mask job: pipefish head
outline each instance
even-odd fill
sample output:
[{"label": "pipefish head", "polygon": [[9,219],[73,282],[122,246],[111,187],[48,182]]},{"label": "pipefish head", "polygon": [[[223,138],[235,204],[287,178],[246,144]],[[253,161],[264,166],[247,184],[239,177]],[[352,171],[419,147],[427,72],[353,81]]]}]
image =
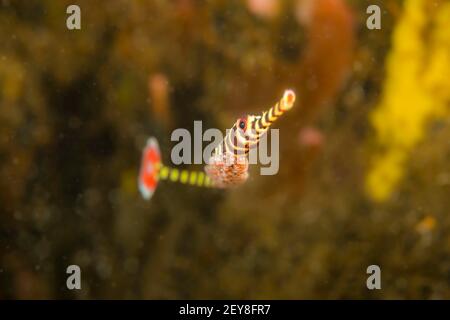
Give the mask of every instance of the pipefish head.
[{"label": "pipefish head", "polygon": [[293,90],[286,90],[278,103],[267,111],[265,111],[258,115],[246,115],[237,119],[233,127],[232,134],[233,132],[233,137],[229,136],[231,144],[243,145],[246,150],[252,146],[257,145],[262,135],[268,130],[272,123],[276,121],[282,114],[292,108],[296,98]]}]

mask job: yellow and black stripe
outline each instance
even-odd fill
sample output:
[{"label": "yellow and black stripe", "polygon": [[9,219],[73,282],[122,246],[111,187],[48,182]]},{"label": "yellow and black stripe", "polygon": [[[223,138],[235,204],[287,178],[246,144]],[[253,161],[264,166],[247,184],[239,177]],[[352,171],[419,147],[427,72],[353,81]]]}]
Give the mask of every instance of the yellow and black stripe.
[{"label": "yellow and black stripe", "polygon": [[246,130],[238,129],[238,123],[234,124],[225,137],[223,141],[216,149],[216,154],[222,154],[223,152],[237,156],[240,155],[247,155],[250,149],[258,144],[261,137],[277,119],[287,111],[291,109],[295,101],[295,93],[291,90],[286,90],[282,98],[271,108],[267,111],[265,111],[260,115],[247,117]]},{"label": "yellow and black stripe", "polygon": [[282,98],[271,108],[267,111],[263,112],[261,115],[256,117],[255,121],[252,122],[252,129],[255,131],[257,139],[258,138],[267,131],[271,124],[274,122],[282,115],[287,111],[291,109],[295,101],[295,93],[291,90],[286,90]]},{"label": "yellow and black stripe", "polygon": [[212,181],[210,179],[204,172],[198,171],[193,171],[168,167],[162,164],[159,169],[158,176],[158,180],[167,180],[173,182],[178,182],[184,184],[195,186],[204,187],[213,187]]}]

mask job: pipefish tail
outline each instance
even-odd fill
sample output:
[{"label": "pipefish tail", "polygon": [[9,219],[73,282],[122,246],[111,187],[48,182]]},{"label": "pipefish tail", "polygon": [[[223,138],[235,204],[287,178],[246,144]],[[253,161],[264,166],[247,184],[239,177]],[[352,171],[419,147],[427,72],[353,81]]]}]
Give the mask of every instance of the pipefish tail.
[{"label": "pipefish tail", "polygon": [[249,115],[237,119],[232,128],[228,130],[224,138],[214,150],[212,155],[205,167],[205,172],[182,170],[166,166],[162,163],[159,146],[156,139],[152,137],[149,138],[143,151],[138,181],[139,190],[144,199],[150,199],[157,187],[159,181],[163,180],[201,187],[225,188],[229,188],[237,186],[245,182],[248,178],[248,154],[250,150],[258,145],[261,138],[268,130],[273,123],[287,111],[293,107],[296,97],[294,91],[290,90],[286,90],[283,96],[274,106],[258,115]]},{"label": "pipefish tail", "polygon": [[162,164],[160,151],[158,143],[154,137],[150,137],[147,141],[147,143],[143,151],[138,181],[138,187],[143,198],[149,200],[152,196],[157,187],[159,181],[163,180],[202,187],[211,187],[212,185],[210,178],[203,172],[199,171],[180,170],[180,169],[168,167]]}]

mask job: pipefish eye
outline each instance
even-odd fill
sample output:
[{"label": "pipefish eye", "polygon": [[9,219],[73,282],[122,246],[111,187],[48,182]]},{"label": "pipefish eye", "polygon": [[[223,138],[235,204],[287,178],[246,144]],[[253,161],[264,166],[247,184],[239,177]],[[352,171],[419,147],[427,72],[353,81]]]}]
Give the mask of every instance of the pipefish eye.
[{"label": "pipefish eye", "polygon": [[245,130],[246,126],[246,119],[240,119],[239,122],[239,128],[243,130]]}]

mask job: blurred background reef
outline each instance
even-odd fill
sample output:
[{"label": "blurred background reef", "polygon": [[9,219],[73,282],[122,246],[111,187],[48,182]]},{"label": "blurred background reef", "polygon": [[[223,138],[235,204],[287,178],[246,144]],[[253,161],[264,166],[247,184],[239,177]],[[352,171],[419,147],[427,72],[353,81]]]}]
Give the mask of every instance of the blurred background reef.
[{"label": "blurred background reef", "polygon": [[[438,0],[285,0],[249,0],[99,1],[80,0],[82,30],[70,31],[66,29],[66,7],[74,1],[35,0],[0,0],[0,299],[9,298],[188,298],[450,298],[450,79],[450,1]],[[280,172],[274,176],[260,176],[254,167],[248,182],[237,190],[221,191],[161,183],[150,203],[141,199],[136,184],[141,149],[150,134],[158,138],[165,162],[170,164],[170,134],[174,128],[192,129],[194,120],[203,120],[203,128],[227,128],[241,115],[265,110],[280,97],[285,88],[292,88],[299,94],[295,108],[275,126],[280,129]],[[66,266],[76,264],[82,268],[82,290],[69,291],[66,287]],[[366,287],[366,268],[375,263],[382,269],[382,290],[369,291]],[[374,3],[381,7],[382,30],[368,30],[366,8]]]}]

